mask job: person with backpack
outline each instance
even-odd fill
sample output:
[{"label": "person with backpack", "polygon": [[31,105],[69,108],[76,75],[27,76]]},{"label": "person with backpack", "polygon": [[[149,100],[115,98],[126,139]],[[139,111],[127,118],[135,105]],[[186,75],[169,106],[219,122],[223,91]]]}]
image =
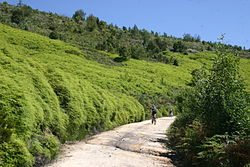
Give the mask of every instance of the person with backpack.
[{"label": "person with backpack", "polygon": [[169,115],[172,116],[174,115],[172,108],[170,108],[170,110]]},{"label": "person with backpack", "polygon": [[151,115],[152,113],[152,124],[156,125],[156,115],[157,109],[155,105],[153,104],[151,108],[152,112]]}]

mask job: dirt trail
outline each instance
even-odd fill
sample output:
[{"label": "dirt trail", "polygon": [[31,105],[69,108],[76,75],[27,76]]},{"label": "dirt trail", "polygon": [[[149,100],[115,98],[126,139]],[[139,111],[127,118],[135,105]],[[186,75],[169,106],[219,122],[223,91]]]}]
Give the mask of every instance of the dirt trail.
[{"label": "dirt trail", "polygon": [[62,153],[54,163],[47,165],[47,167],[174,167],[169,158],[162,156],[167,154],[171,151],[164,147],[164,142],[166,139],[165,133],[170,124],[174,121],[175,117],[166,117],[157,119],[157,125],[152,125],[150,121],[144,121],[142,122],[129,124],[116,128],[113,130],[101,133],[92,137],[87,141],[82,141],[71,145],[67,145],[63,146]]}]

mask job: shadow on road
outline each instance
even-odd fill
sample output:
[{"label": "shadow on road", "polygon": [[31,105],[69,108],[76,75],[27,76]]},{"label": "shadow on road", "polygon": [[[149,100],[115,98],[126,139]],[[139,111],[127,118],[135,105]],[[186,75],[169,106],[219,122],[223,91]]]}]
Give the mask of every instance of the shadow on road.
[{"label": "shadow on road", "polygon": [[162,153],[158,156],[166,157],[170,159],[171,159],[172,163],[173,164],[177,167],[183,167],[183,163],[182,165],[181,162],[180,157],[175,150],[175,148],[171,144],[167,138],[165,139],[159,138],[158,137],[157,142],[159,142],[165,145],[166,149],[170,148],[170,150],[169,151],[165,153]]}]

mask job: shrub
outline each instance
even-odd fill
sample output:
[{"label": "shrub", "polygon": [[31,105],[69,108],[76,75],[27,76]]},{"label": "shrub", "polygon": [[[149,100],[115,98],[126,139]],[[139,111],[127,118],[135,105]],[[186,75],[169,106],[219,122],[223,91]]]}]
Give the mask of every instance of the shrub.
[{"label": "shrub", "polygon": [[25,5],[25,6],[20,7],[15,9],[15,10],[12,11],[11,21],[17,24],[20,24],[23,20],[24,22],[24,19],[32,14],[32,8],[28,6]]},{"label": "shrub", "polygon": [[173,65],[178,66],[179,66],[179,63],[177,59],[174,59]]},{"label": "shrub", "polygon": [[13,138],[10,142],[4,142],[0,144],[0,165],[1,167],[10,166],[19,166],[32,167],[34,160],[32,156],[27,149],[25,144],[22,140]]},{"label": "shrub", "polygon": [[182,42],[180,41],[176,42],[175,42],[173,46],[173,52],[179,52],[184,53],[187,49],[186,45]]},{"label": "shrub", "polygon": [[31,154],[35,157],[35,165],[33,166],[40,166],[44,165],[49,162],[56,156],[59,151],[60,142],[59,141],[56,137],[51,134],[45,134],[45,136],[37,135],[37,136],[32,138],[32,140],[29,144],[29,150]]},{"label": "shrub", "polygon": [[248,95],[244,89],[244,84],[240,77],[238,70],[238,58],[231,55],[220,54],[214,63],[213,67],[210,74],[207,74],[204,69],[195,70],[192,72],[193,78],[191,85],[194,87],[182,92],[177,98],[177,110],[181,113],[173,124],[171,130],[169,131],[170,139],[184,158],[184,165],[201,166],[220,166],[225,167],[244,166],[249,164],[249,124],[248,101]]},{"label": "shrub", "polygon": [[21,9],[17,9],[13,11],[12,14],[11,21],[17,24],[19,24],[22,20],[23,22],[24,17]]},{"label": "shrub", "polygon": [[234,167],[235,166],[240,167],[244,167],[248,164],[250,164],[250,138],[248,137],[244,137],[246,138],[242,138],[236,139],[235,143],[229,144],[225,149],[225,155],[228,159],[230,166]]},{"label": "shrub", "polygon": [[248,164],[250,163],[250,141],[249,137],[243,137],[243,138],[237,135],[229,136],[231,135],[226,134],[224,135],[216,135],[210,138],[207,138],[201,146],[202,151],[198,153],[198,158],[202,160],[200,165],[203,166],[214,166],[239,167],[243,167]]},{"label": "shrub", "polygon": [[244,130],[249,128],[249,115],[247,115],[247,94],[244,88],[244,84],[240,76],[238,66],[239,58],[231,55],[225,55],[221,54],[215,62],[213,67],[212,72],[208,79],[208,83],[205,90],[202,107],[202,114],[203,122],[206,124],[208,132],[212,135],[217,134],[223,134],[227,132],[231,133],[232,132]]},{"label": "shrub", "polygon": [[59,39],[59,34],[57,32],[53,31],[49,34],[49,38],[54,39]]}]

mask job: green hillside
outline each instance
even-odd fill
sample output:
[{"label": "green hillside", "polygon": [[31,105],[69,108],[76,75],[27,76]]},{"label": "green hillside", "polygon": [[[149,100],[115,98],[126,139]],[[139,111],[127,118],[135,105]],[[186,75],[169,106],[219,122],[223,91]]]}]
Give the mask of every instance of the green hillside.
[{"label": "green hillside", "polygon": [[82,10],[78,10],[70,17],[61,16],[57,14],[38,11],[33,9],[29,6],[22,4],[16,6],[10,5],[6,2],[0,3],[0,23],[8,25],[45,36],[47,36],[53,39],[58,39],[71,44],[82,50],[87,50],[93,53],[84,55],[86,58],[100,62],[104,64],[113,64],[114,62],[101,54],[97,54],[93,51],[96,49],[118,54],[122,57],[122,60],[133,58],[150,61],[159,61],[167,64],[172,62],[162,59],[161,54],[162,51],[167,51],[183,53],[187,54],[205,51],[213,52],[217,50],[219,45],[222,51],[228,51],[232,53],[236,53],[242,57],[249,58],[250,56],[250,49],[248,50],[239,46],[233,46],[228,44],[224,44],[216,42],[203,41],[200,36],[193,36],[190,34],[183,34],[183,38],[177,38],[165,33],[163,35],[153,31],[149,31],[144,29],[140,29],[135,25],[132,27],[119,27],[115,25],[106,23],[105,21],[101,20],[96,16],[88,15]]},{"label": "green hillside", "polygon": [[[104,80],[105,75],[100,72],[108,69],[95,63],[86,60],[78,49],[59,41],[50,40],[44,37],[10,28],[0,24],[0,33],[1,49],[0,54],[1,72],[0,89],[0,116],[1,124],[0,135],[1,139],[0,152],[1,166],[11,165],[16,166],[30,166],[35,162],[34,156],[41,161],[51,159],[58,152],[59,141],[73,140],[80,139],[92,132],[104,130],[111,128],[115,126],[144,119],[145,115],[142,105],[137,102],[134,98],[120,92],[116,91],[111,92],[98,86],[98,78]],[[115,70],[110,70],[110,80],[115,72]]]},{"label": "green hillside", "polygon": [[[163,56],[169,59],[177,59],[179,64],[178,66],[160,63],[154,63],[146,61],[133,59],[119,64],[110,66],[91,61],[84,58],[92,52],[80,50],[68,44],[32,33],[16,29],[0,24],[0,121],[0,166],[25,166],[40,165],[41,162],[46,163],[56,155],[60,144],[69,141],[81,139],[90,134],[109,129],[116,126],[145,119],[151,113],[147,109],[151,103],[155,103],[159,108],[159,116],[168,114],[166,109],[175,104],[174,99],[175,94],[180,88],[187,87],[191,80],[191,72],[195,69],[202,67],[209,68],[213,59],[216,55],[208,52],[185,55],[177,53],[166,52],[162,52]],[[247,59],[242,59],[242,73],[248,83],[250,83],[250,61]],[[95,54],[101,54],[113,59],[119,55],[107,53],[102,51],[96,51]]]}]

